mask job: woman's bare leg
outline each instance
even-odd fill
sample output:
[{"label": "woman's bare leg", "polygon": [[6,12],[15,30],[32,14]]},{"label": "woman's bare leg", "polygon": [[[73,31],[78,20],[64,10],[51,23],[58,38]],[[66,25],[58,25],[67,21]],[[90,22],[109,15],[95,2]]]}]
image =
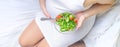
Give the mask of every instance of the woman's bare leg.
[{"label": "woman's bare leg", "polygon": [[44,38],[42,34],[35,21],[34,19],[30,24],[24,31],[20,37],[19,39],[19,43],[20,43],[22,47],[32,47],[38,43],[38,41],[39,43],[41,39],[42,40]]}]

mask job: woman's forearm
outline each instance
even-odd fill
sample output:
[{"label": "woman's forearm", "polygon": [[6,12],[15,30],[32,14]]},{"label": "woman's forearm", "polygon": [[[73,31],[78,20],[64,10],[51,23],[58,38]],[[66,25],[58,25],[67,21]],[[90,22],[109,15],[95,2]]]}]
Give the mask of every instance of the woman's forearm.
[{"label": "woman's forearm", "polygon": [[[115,1],[116,0],[108,0],[110,1],[106,0],[97,0],[95,1],[94,2],[94,3],[92,7],[84,11],[83,12],[84,16],[85,14],[85,18],[87,18],[94,15],[104,12],[109,9],[114,5]],[[89,1],[90,0],[88,0],[88,1]],[[86,2],[86,4],[87,4],[87,3]]]},{"label": "woman's forearm", "polygon": [[83,12],[85,16],[85,18],[87,18],[94,15],[104,12],[109,9],[114,5],[110,4],[103,4],[105,5],[101,4],[96,4],[91,7],[91,8],[84,11]]},{"label": "woman's forearm", "polygon": [[50,16],[46,8],[46,0],[39,0],[40,2],[40,6],[42,11],[45,15],[46,17],[50,18]]}]

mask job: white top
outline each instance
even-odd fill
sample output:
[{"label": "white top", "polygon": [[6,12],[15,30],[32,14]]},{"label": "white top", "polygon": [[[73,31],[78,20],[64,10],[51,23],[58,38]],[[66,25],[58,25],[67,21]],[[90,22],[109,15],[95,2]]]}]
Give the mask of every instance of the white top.
[{"label": "white top", "polygon": [[[39,17],[36,17],[36,22],[44,36],[48,43],[50,47],[67,47],[72,44],[80,40],[87,35],[87,34],[90,30],[94,24],[95,18],[95,16],[93,16],[85,20],[83,24],[79,30],[72,33],[67,33],[69,34],[65,33],[67,34],[61,33],[60,32],[56,30],[55,25],[49,21],[41,21],[40,19],[41,17],[45,17],[45,16],[42,12],[38,12],[37,15]],[[83,4],[85,0],[46,0],[46,7],[51,17],[52,16],[54,18],[61,13],[68,11],[69,13],[69,11],[74,13],[78,11],[83,11],[84,9],[84,8]]]},{"label": "white top", "polygon": [[[74,12],[74,13],[78,11],[81,11],[85,9],[83,5],[84,4],[84,0],[46,0],[46,7],[48,11],[51,15],[53,17],[55,17],[59,14],[66,11]],[[51,5],[50,6],[50,4],[51,4]]]}]

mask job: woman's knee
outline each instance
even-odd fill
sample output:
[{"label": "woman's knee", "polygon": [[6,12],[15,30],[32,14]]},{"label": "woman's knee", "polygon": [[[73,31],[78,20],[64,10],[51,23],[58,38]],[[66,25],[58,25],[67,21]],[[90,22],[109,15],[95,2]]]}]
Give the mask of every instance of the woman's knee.
[{"label": "woman's knee", "polygon": [[28,44],[28,42],[27,42],[21,38],[19,40],[19,44],[23,47],[27,47],[31,45],[32,44]]},{"label": "woman's knee", "polygon": [[19,44],[23,47],[31,47],[35,45],[36,44],[31,43],[30,41],[23,38],[20,38],[19,40]]},{"label": "woman's knee", "polygon": [[33,46],[37,43],[42,39],[44,38],[40,30],[36,24],[34,20],[29,24],[31,25],[27,25],[29,26],[24,30],[19,39],[19,41],[20,45],[24,47]]}]

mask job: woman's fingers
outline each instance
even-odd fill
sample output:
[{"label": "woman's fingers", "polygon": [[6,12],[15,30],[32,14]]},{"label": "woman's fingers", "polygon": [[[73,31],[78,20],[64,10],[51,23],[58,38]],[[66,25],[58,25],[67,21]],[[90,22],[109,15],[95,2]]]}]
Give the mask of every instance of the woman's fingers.
[{"label": "woman's fingers", "polygon": [[76,29],[78,29],[82,26],[82,22],[83,23],[85,18],[83,17],[85,16],[80,16],[78,20],[78,25],[77,23]]},{"label": "woman's fingers", "polygon": [[77,23],[76,29],[80,28],[81,27],[84,20],[83,13],[81,12],[79,12],[74,15],[76,15]]},{"label": "woman's fingers", "polygon": [[81,26],[83,21],[80,19],[79,18],[78,23],[76,27],[76,29],[79,29]]}]

